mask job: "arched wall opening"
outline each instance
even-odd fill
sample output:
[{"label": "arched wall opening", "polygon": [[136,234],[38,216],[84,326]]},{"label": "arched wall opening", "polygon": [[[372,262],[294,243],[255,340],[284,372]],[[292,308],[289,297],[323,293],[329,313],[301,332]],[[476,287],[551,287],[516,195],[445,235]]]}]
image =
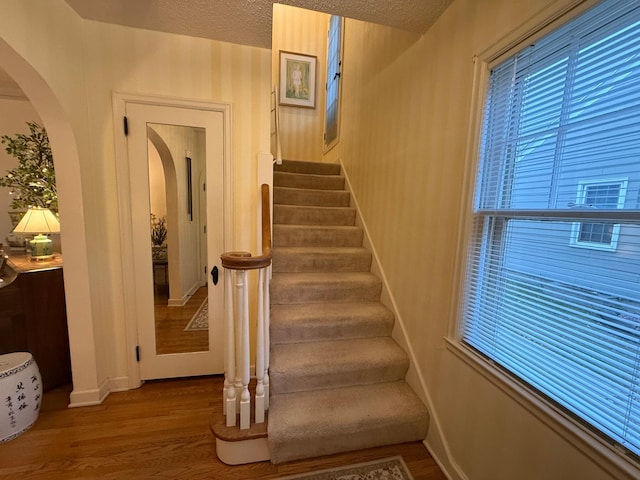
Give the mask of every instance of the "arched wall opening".
[{"label": "arched wall opening", "polygon": [[73,384],[71,396],[71,406],[96,403],[95,398],[103,395],[98,385],[97,363],[93,320],[86,230],[79,155],[72,126],[54,91],[36,69],[5,41],[0,38],[0,64],[22,89],[38,113],[48,134],[53,153],[59,202],[59,211],[62,228],[61,237],[65,252],[63,267]]}]

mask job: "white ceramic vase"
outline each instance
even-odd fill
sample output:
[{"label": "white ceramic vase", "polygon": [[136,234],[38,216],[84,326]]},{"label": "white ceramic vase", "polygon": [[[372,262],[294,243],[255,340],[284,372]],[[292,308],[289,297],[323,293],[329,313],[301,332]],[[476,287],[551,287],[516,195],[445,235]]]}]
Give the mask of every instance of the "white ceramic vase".
[{"label": "white ceramic vase", "polygon": [[22,434],[32,426],[38,417],[42,399],[42,383],[38,367],[30,352],[16,352],[0,355],[0,443],[11,440]]}]

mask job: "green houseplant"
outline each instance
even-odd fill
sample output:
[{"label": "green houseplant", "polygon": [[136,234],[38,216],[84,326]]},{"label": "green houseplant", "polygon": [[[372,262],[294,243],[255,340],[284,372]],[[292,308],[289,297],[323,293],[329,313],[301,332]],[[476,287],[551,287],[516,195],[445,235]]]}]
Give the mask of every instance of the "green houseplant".
[{"label": "green houseplant", "polygon": [[167,256],[166,244],[165,243],[167,235],[166,222],[166,216],[158,217],[151,213],[151,232],[152,254],[153,260],[166,260]]},{"label": "green houseplant", "polygon": [[56,214],[58,210],[58,202],[52,151],[51,150],[48,136],[44,127],[35,122],[27,122],[30,134],[2,135],[0,142],[5,145],[5,151],[18,159],[18,167],[7,171],[5,177],[0,177],[0,186],[9,188],[12,196],[11,209],[18,211],[24,211],[33,206],[48,208]]}]

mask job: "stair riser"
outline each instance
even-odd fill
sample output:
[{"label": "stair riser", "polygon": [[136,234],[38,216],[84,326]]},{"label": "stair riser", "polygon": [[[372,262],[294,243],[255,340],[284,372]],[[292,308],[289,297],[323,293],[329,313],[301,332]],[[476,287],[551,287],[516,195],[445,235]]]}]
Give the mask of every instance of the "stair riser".
[{"label": "stair riser", "polygon": [[271,344],[276,345],[281,344],[300,343],[316,341],[326,341],[334,339],[338,337],[343,339],[377,337],[387,336],[391,335],[393,323],[382,320],[365,319],[349,321],[348,323],[331,321],[311,323],[302,323],[296,326],[284,325],[285,326],[278,325],[277,320],[274,324],[272,317],[271,329]]},{"label": "stair riser", "polygon": [[428,418],[421,422],[407,422],[402,424],[384,425],[361,427],[347,435],[343,434],[331,434],[334,432],[322,432],[322,434],[314,434],[313,439],[304,436],[289,438],[288,441],[278,442],[270,439],[270,449],[272,453],[271,463],[279,464],[296,460],[316,457],[383,446],[422,440],[426,437],[426,433],[428,422]]},{"label": "stair riser", "polygon": [[371,254],[363,249],[362,253],[344,254],[313,254],[299,255],[294,253],[290,254],[286,253],[284,254],[278,253],[276,248],[273,253],[272,262],[272,271],[276,273],[285,272],[366,272],[370,271],[371,259]]},{"label": "stair riser", "polygon": [[344,372],[331,372],[321,375],[310,375],[306,372],[302,372],[298,375],[287,372],[283,374],[270,370],[270,389],[273,394],[279,394],[355,386],[396,381],[404,378],[408,367],[408,361],[400,363],[383,365],[375,368],[367,365]]},{"label": "stair riser", "polygon": [[317,246],[340,247],[362,247],[363,233],[361,229],[356,227],[346,228],[338,228],[306,226],[273,225],[273,246]]},{"label": "stair riser", "polygon": [[271,305],[270,327],[271,345],[341,339],[370,338],[390,336],[394,322],[394,316],[391,311],[379,304],[359,303],[360,304],[308,305]]},{"label": "stair riser", "polygon": [[290,173],[274,172],[273,181],[274,187],[283,187],[324,190],[344,190],[344,178],[337,176],[327,176],[311,175]]},{"label": "stair riser", "polygon": [[289,205],[323,206],[326,207],[348,207],[350,204],[350,195],[348,191],[316,190],[312,190],[278,187],[274,187],[274,204]]},{"label": "stair riser", "polygon": [[275,305],[282,304],[299,304],[329,302],[333,303],[344,302],[374,302],[379,300],[381,289],[381,284],[372,282],[364,283],[358,283],[342,282],[333,284],[317,283],[312,283],[282,286],[278,284],[275,277],[271,284],[271,304]]},{"label": "stair riser", "polygon": [[274,165],[274,171],[282,171],[298,173],[324,175],[340,175],[341,171],[341,168],[339,164],[331,163],[323,163],[299,161],[283,160],[281,165]]},{"label": "stair riser", "polygon": [[347,208],[332,208],[301,206],[275,205],[274,212],[273,222],[277,224],[308,225],[345,226],[353,226],[355,223],[355,209]]}]

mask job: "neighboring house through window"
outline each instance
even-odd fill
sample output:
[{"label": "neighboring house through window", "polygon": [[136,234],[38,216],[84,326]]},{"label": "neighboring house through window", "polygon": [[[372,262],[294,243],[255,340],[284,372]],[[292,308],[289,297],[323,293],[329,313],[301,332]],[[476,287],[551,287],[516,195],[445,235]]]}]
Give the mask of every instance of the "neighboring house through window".
[{"label": "neighboring house through window", "polygon": [[638,460],[640,456],[640,211],[635,201],[640,195],[640,1],[605,0],[551,33],[523,44],[522,51],[488,64],[489,80],[484,112],[474,211],[474,223],[468,259],[460,342],[471,349],[471,357],[510,375],[512,383],[522,386],[542,405],[593,442]]},{"label": "neighboring house through window", "polygon": [[[619,209],[624,207],[628,179],[619,180],[585,181],[579,181],[576,203],[568,206],[575,208],[610,209]],[[571,246],[608,250],[616,250],[620,229],[620,224],[591,222],[576,222],[572,227]]]}]

